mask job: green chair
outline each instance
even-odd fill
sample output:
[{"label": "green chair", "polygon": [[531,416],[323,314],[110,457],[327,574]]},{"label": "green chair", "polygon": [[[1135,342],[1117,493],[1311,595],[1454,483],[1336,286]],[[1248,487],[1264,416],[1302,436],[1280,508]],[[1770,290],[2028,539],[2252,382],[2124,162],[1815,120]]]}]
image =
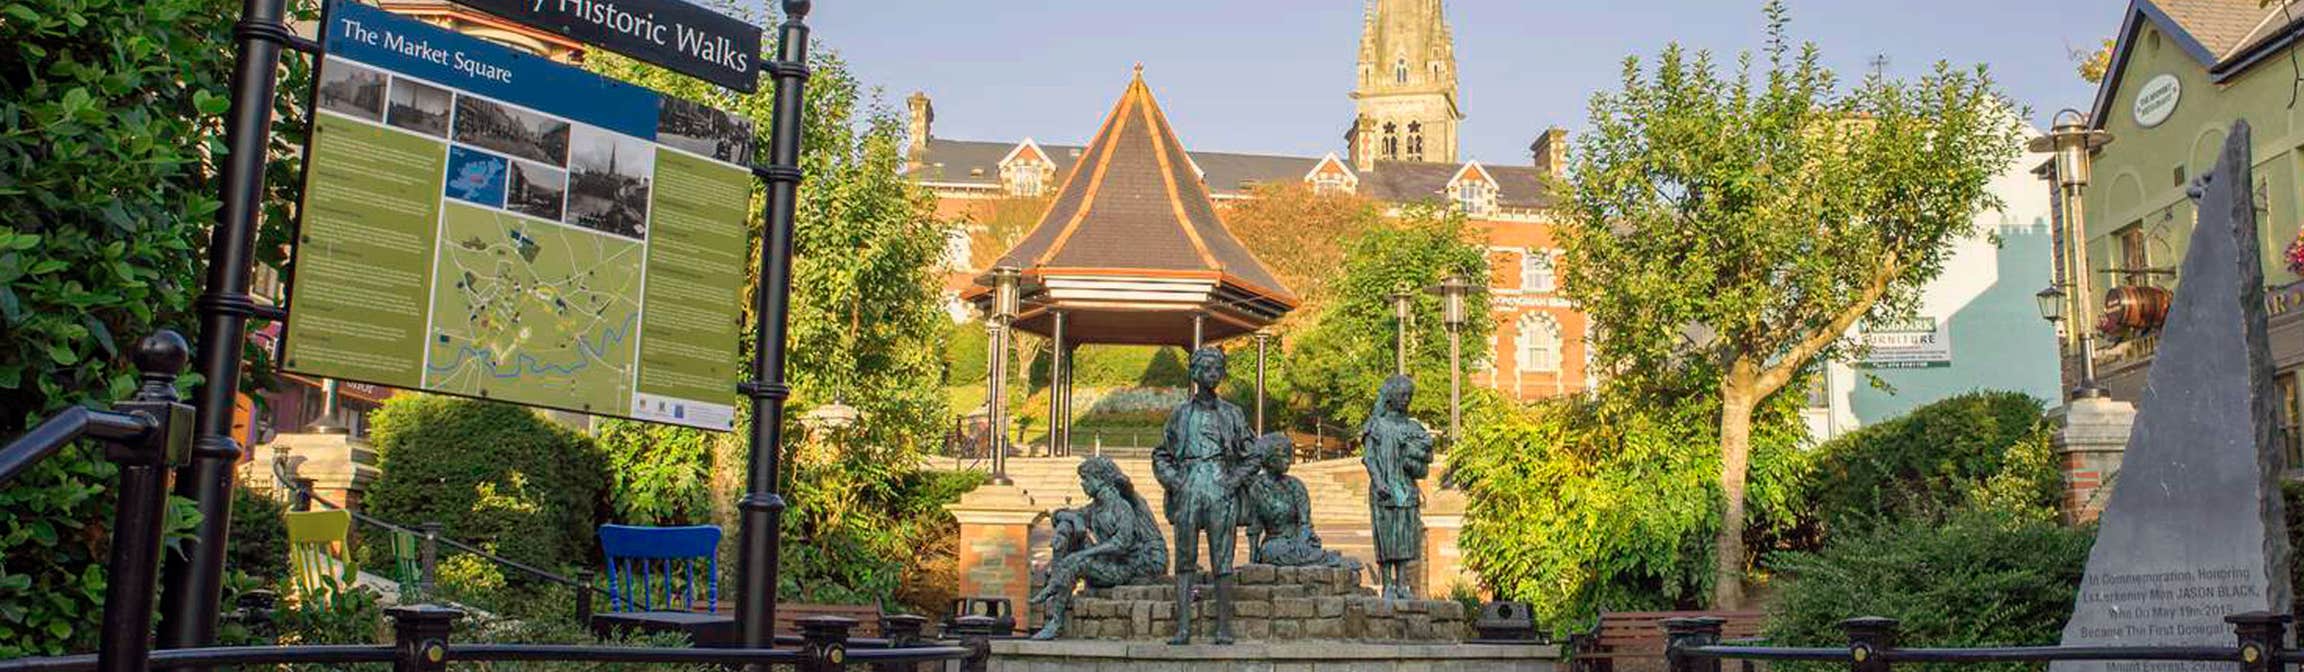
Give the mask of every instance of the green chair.
[{"label": "green chair", "polygon": [[290,512],[284,514],[290,553],[293,586],[300,594],[309,596],[334,592],[352,584],[357,571],[349,556],[349,536],[352,520],[350,512],[342,510]]},{"label": "green chair", "polygon": [[395,528],[390,531],[390,540],[394,566],[392,579],[399,584],[401,596],[410,603],[421,600],[422,570],[419,534],[408,530]]}]

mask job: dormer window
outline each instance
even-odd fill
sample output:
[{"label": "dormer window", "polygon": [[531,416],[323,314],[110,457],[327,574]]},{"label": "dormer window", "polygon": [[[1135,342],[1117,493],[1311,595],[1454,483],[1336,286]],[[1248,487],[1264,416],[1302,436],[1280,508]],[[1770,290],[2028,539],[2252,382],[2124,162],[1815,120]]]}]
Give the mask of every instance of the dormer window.
[{"label": "dormer window", "polygon": [[1008,194],[1020,196],[1039,196],[1045,192],[1054,172],[1053,164],[1033,140],[1027,139],[1002,159],[999,165],[1003,190]]},{"label": "dormer window", "polygon": [[1322,195],[1339,195],[1353,193],[1357,187],[1357,176],[1353,174],[1335,154],[1331,153],[1314,166],[1312,170],[1305,175],[1305,181],[1311,184],[1315,193]]},{"label": "dormer window", "polygon": [[1490,213],[1496,208],[1497,185],[1487,171],[1474,161],[1465,165],[1450,181],[1447,188],[1449,198],[1462,212],[1475,215]]}]

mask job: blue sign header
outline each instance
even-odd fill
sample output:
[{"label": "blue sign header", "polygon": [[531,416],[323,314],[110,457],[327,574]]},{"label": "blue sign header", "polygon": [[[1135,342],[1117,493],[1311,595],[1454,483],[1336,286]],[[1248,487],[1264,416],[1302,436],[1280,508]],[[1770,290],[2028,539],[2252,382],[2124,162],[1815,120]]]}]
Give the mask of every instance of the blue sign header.
[{"label": "blue sign header", "polygon": [[326,13],[325,52],[333,55],[650,141],[656,140],[661,96],[656,92],[438,27],[349,0],[330,0]]}]

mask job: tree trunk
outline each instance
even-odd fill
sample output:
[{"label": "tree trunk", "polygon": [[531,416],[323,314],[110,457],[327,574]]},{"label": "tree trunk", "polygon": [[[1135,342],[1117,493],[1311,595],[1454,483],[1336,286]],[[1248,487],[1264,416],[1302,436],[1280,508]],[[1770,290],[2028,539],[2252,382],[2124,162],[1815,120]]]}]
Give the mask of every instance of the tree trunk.
[{"label": "tree trunk", "polygon": [[1721,479],[1723,498],[1723,513],[1716,536],[1715,565],[1714,609],[1728,610],[1742,608],[1744,599],[1742,581],[1744,576],[1746,551],[1742,535],[1746,516],[1746,481],[1749,469],[1751,421],[1755,403],[1753,382],[1732,377],[1722,382],[1722,402],[1720,423]]}]

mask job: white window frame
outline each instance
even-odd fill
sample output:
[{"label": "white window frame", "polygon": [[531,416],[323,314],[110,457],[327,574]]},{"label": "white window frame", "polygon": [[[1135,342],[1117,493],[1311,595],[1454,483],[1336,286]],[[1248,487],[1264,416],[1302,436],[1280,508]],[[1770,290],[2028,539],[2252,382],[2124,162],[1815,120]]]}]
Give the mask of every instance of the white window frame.
[{"label": "white window frame", "polygon": [[1552,293],[1558,290],[1557,266],[1556,260],[1549,250],[1538,248],[1529,248],[1522,253],[1520,287],[1523,291],[1539,293]]},{"label": "white window frame", "polygon": [[1516,322],[1515,359],[1519,373],[1558,373],[1562,370],[1565,344],[1560,323],[1548,313],[1539,311],[1522,314]]}]

